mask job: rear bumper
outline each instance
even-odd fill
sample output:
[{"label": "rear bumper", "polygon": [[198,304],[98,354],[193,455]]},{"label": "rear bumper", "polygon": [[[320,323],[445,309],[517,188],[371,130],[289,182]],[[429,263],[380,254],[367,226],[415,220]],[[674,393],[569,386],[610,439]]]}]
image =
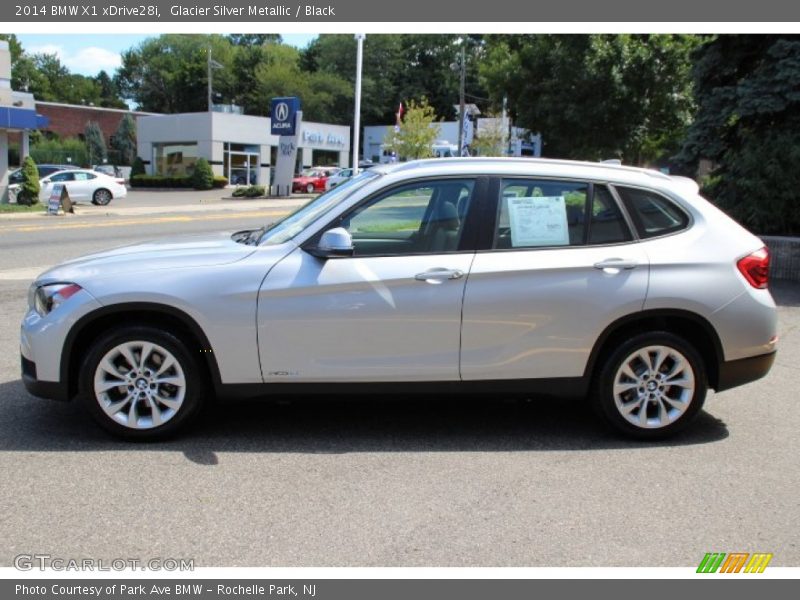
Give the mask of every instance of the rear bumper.
[{"label": "rear bumper", "polygon": [[776,352],[769,353],[732,361],[723,362],[720,366],[718,384],[715,391],[719,392],[733,388],[759,379],[765,376],[770,370],[775,360]]},{"label": "rear bumper", "polygon": [[35,363],[21,356],[21,362],[22,380],[25,387],[28,392],[33,395],[42,398],[63,401],[69,400],[69,394],[67,385],[57,382],[41,381],[37,379]]}]

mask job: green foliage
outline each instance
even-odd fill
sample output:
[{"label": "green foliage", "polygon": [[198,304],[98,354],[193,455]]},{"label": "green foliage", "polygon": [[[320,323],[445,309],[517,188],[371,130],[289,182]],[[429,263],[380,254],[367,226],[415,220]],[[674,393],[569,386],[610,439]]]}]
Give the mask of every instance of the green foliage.
[{"label": "green foliage", "polygon": [[800,205],[797,201],[797,190],[800,186],[800,171],[797,167],[800,156],[800,39],[790,35],[727,35],[714,38],[697,52],[694,71],[697,114],[678,159],[686,173],[693,174],[700,159],[710,160],[715,167],[704,188],[704,193],[742,223],[760,234],[800,234]]},{"label": "green foliage", "polygon": [[132,164],[131,173],[131,178],[138,175],[145,175],[146,171],[144,163],[140,157],[136,156]]},{"label": "green foliage", "polygon": [[479,67],[482,80],[496,102],[505,94],[516,125],[542,134],[547,156],[592,160],[620,158],[627,163],[644,164],[674,152],[681,141],[693,109],[691,90],[691,51],[702,41],[698,36],[678,35],[603,35],[521,35],[493,36],[487,40],[484,59]]},{"label": "green foliage", "polygon": [[235,189],[232,194],[233,197],[248,197],[246,198],[260,197],[265,195],[265,187],[261,185],[251,185],[249,186],[240,186]]},{"label": "green foliage", "polygon": [[432,145],[438,137],[440,128],[436,123],[436,114],[433,107],[428,104],[427,99],[423,97],[419,104],[413,100],[409,101],[399,133],[392,130],[386,136],[384,143],[388,149],[393,151],[401,158],[410,160],[429,157],[433,156]]},{"label": "green foliage", "polygon": [[210,165],[206,159],[201,157],[197,161],[194,166],[194,169],[191,175],[192,186],[197,190],[208,190],[213,188],[214,184],[214,175]]},{"label": "green foliage", "polygon": [[63,140],[55,139],[47,139],[41,138],[35,143],[31,140],[30,154],[37,164],[71,164],[75,166],[89,166],[89,159],[86,144],[82,141],[76,138],[68,138]]},{"label": "green foliage", "polygon": [[492,121],[482,121],[480,129],[477,128],[470,147],[471,151],[476,155],[489,157],[494,156],[501,156],[505,155],[504,140],[505,134],[501,117],[493,116],[488,116]]},{"label": "green foliage", "polygon": [[112,140],[112,147],[116,154],[117,164],[124,165],[132,165],[136,158],[136,127],[133,117],[129,114],[125,114],[121,120]]},{"label": "green foliage", "polygon": [[90,165],[101,162],[107,155],[107,150],[103,133],[98,123],[94,121],[88,121],[84,131],[84,136]]},{"label": "green foliage", "polygon": [[[170,176],[139,174],[132,174],[130,180],[131,187],[142,188],[194,188],[193,178],[190,176]],[[213,188],[217,189],[224,188],[228,183],[227,177],[219,176],[213,176]]]},{"label": "green foliage", "polygon": [[20,185],[20,189],[17,196],[17,204],[28,205],[36,204],[39,200],[40,185],[38,169],[34,160],[29,156],[23,160],[22,167],[23,180]]}]

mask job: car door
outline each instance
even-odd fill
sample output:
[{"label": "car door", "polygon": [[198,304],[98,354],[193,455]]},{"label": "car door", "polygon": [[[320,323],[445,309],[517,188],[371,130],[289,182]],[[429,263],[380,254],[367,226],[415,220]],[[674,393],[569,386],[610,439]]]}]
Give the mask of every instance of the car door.
[{"label": "car door", "polygon": [[497,206],[493,214],[493,230],[486,249],[477,253],[466,285],[463,315],[461,374],[464,380],[538,379],[582,376],[594,343],[605,327],[618,318],[642,309],[647,290],[649,271],[648,258],[633,236],[629,225],[615,198],[606,186],[580,182],[511,178],[495,183],[492,196]]},{"label": "car door", "polygon": [[43,180],[47,182],[41,186],[40,196],[45,203],[50,196],[54,185],[58,183],[63,184],[67,189],[71,200],[75,200],[76,198],[74,194],[74,172],[57,172]]},{"label": "car door", "polygon": [[76,171],[74,174],[74,182],[70,183],[69,186],[70,197],[74,200],[90,200],[96,186],[97,176],[94,174],[81,171]]},{"label": "car door", "polygon": [[319,231],[343,226],[353,236],[354,256],[319,259],[300,247],[274,267],[265,279],[258,298],[258,335],[263,377],[267,382],[385,382],[458,380],[461,313],[464,286],[474,254],[474,226],[469,208],[485,187],[486,179],[461,178],[417,181],[376,194]]}]

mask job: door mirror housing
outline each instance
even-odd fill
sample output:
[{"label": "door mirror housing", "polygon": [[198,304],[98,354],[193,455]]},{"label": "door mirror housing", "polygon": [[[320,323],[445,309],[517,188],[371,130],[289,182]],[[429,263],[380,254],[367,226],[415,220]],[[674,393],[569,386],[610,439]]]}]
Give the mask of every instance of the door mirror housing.
[{"label": "door mirror housing", "polygon": [[316,246],[308,250],[313,255],[320,258],[331,258],[352,256],[354,253],[354,248],[351,235],[347,230],[341,227],[338,227],[324,232]]}]

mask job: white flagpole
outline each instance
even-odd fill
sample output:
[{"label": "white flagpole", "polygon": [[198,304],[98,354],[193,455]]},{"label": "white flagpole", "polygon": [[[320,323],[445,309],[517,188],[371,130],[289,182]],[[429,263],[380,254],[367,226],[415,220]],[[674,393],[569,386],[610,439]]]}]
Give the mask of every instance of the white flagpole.
[{"label": "white flagpole", "polygon": [[362,76],[363,56],[363,44],[365,37],[365,33],[354,35],[357,42],[357,59],[356,72],[354,122],[354,136],[352,152],[353,153],[352,166],[354,176],[358,174],[360,135],[360,121],[361,99]]}]

